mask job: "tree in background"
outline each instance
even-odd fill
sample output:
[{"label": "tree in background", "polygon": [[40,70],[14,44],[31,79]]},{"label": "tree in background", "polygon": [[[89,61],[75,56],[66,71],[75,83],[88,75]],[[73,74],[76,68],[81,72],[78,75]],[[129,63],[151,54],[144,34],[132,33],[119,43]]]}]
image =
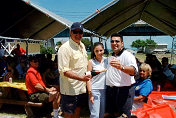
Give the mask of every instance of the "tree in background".
[{"label": "tree in background", "polygon": [[146,48],[156,48],[157,44],[154,40],[146,39],[146,45],[147,43]]},{"label": "tree in background", "polygon": [[55,44],[59,47],[62,45],[61,41],[59,41]]},{"label": "tree in background", "polygon": [[40,53],[43,54],[54,54],[54,49],[50,47],[45,48],[43,45],[40,45]]},{"label": "tree in background", "polygon": [[87,50],[91,50],[91,42],[88,38],[84,38],[81,40],[84,45],[85,45],[86,49]]},{"label": "tree in background", "polygon": [[146,47],[146,42],[143,40],[138,39],[138,40],[132,42],[131,48],[132,47],[137,48],[137,49],[142,51],[143,53],[144,49],[145,45]]},{"label": "tree in background", "polygon": [[137,48],[139,52],[140,49],[142,52],[144,52],[144,48],[154,48],[158,45],[157,44],[154,40],[147,39],[145,40],[141,40],[139,39],[137,40],[132,42],[131,48],[132,47]]},{"label": "tree in background", "polygon": [[62,43],[63,42],[59,41],[56,43],[55,50],[57,53],[60,47],[61,47]]}]

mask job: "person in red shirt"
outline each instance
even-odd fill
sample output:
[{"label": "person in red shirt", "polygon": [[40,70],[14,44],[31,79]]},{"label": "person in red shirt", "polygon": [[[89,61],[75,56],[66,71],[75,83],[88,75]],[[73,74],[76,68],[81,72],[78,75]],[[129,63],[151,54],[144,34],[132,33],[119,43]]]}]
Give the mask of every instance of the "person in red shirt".
[{"label": "person in red shirt", "polygon": [[35,102],[40,102],[45,103],[52,102],[53,104],[54,118],[58,118],[59,114],[58,116],[58,109],[59,105],[57,103],[59,97],[59,93],[56,88],[52,87],[51,88],[47,88],[45,84],[42,79],[41,75],[37,69],[39,65],[39,63],[36,57],[34,56],[33,56],[29,58],[30,64],[30,66],[28,70],[27,70],[25,83],[26,85],[27,91],[28,89],[27,94],[28,92],[29,96],[30,101]]},{"label": "person in red shirt", "polygon": [[22,48],[21,48],[19,44],[17,44],[17,48],[16,48],[13,50],[12,50],[11,54],[13,55],[20,56],[26,53],[26,51]]}]

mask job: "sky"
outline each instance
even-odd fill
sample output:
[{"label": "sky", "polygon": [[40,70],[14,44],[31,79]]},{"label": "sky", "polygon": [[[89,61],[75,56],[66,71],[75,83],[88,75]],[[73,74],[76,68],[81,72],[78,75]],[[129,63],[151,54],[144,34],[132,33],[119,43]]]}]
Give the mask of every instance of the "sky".
[{"label": "sky", "polygon": [[29,0],[32,1],[34,3],[43,7],[54,13],[55,13],[60,16],[73,22],[80,21],[82,20],[96,11],[96,9],[99,9],[105,5],[112,1],[113,0]]},{"label": "sky", "polygon": [[[113,0],[29,0],[32,2],[40,6],[45,8],[50,11],[64,18],[73,22],[77,22],[81,21],[87,17],[92,14],[97,10],[95,9],[99,9],[103,7],[107,4]],[[168,36],[152,36],[151,39],[155,41],[156,43],[161,44],[168,44],[168,48],[171,48],[172,46],[172,37]],[[131,48],[131,46],[132,42],[138,39],[145,40],[150,38],[149,36],[124,36],[124,42],[125,48]],[[58,38],[60,39],[55,39],[55,44],[57,41],[64,40],[68,40],[68,38]],[[108,49],[110,49],[110,42],[108,38],[107,45]],[[96,42],[99,40],[96,38],[94,38],[94,42]]]}]

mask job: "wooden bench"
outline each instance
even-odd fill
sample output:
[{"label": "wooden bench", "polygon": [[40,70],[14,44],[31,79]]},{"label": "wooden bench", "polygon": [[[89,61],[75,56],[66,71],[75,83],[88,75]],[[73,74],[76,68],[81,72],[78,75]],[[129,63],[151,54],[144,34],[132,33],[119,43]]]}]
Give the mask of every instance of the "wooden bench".
[{"label": "wooden bench", "polygon": [[41,103],[36,103],[29,101],[21,101],[10,99],[6,99],[0,98],[0,108],[1,108],[3,104],[7,104],[20,105],[24,106],[25,111],[28,117],[30,117],[34,116],[33,112],[31,108],[32,107],[41,107],[44,105]]}]

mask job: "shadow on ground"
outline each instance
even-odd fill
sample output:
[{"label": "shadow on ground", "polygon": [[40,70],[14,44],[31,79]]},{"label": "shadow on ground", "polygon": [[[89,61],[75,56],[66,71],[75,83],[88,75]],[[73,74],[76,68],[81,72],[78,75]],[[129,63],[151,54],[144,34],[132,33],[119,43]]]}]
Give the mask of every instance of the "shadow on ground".
[{"label": "shadow on ground", "polygon": [[[26,118],[26,116],[25,111],[23,106],[15,105],[11,105],[3,104],[0,110],[0,117],[2,118],[3,115],[3,118]],[[9,116],[13,116],[14,117],[9,117]]]},{"label": "shadow on ground", "polygon": [[[3,104],[0,110],[0,118],[26,118],[27,116],[24,109],[24,106],[17,105],[13,105]],[[89,109],[87,104],[85,104],[84,108],[81,109],[80,117],[83,118],[89,118]],[[34,109],[35,115],[37,113],[45,113],[45,110],[43,109],[35,109],[34,107],[33,111]],[[42,115],[43,117],[41,118],[45,118],[45,115],[44,114]]]}]

